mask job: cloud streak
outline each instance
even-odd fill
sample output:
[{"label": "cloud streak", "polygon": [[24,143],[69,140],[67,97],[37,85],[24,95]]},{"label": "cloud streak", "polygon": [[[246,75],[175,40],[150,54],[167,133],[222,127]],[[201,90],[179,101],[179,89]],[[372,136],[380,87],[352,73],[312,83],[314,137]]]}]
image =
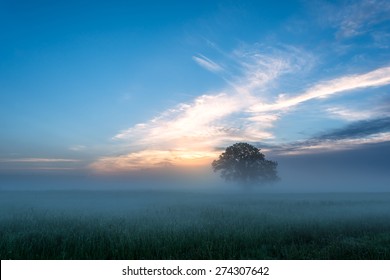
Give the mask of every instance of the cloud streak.
[{"label": "cloud streak", "polygon": [[390,67],[383,67],[367,73],[363,74],[351,75],[322,82],[321,82],[302,93],[290,98],[283,96],[276,102],[272,104],[257,104],[250,109],[255,112],[266,112],[287,109],[299,105],[299,104],[313,99],[326,98],[332,95],[348,91],[351,91],[366,88],[383,86],[390,84]]},{"label": "cloud streak", "polygon": [[194,56],[192,57],[194,61],[202,67],[212,72],[220,72],[224,70],[223,67],[216,63],[210,59],[200,54],[198,56]]},{"label": "cloud streak", "polygon": [[377,133],[364,136],[360,137],[351,138],[333,139],[319,139],[304,141],[287,145],[276,150],[275,152],[281,155],[297,155],[315,153],[320,153],[332,151],[336,151],[354,149],[359,148],[365,145],[382,143],[390,141],[390,132],[384,132],[382,133]]},{"label": "cloud streak", "polygon": [[343,127],[320,135],[307,140],[297,142],[279,146],[274,146],[273,149],[276,153],[284,155],[294,155],[311,153],[316,152],[322,152],[343,150],[352,149],[369,144],[373,144],[390,141],[390,117],[374,119],[354,122]]},{"label": "cloud streak", "polygon": [[344,120],[349,121],[357,121],[361,120],[370,119],[374,117],[379,113],[375,111],[363,110],[351,110],[351,109],[338,106],[339,107],[335,107],[327,108],[326,111],[328,113],[331,118],[335,118]]},{"label": "cloud streak", "polygon": [[76,145],[69,147],[69,150],[74,151],[82,151],[86,149],[86,146],[82,145]]},{"label": "cloud streak", "polygon": [[74,159],[68,159],[44,158],[18,158],[16,159],[0,159],[0,162],[7,163],[54,163],[59,162],[57,163],[66,162],[80,162],[80,160]]},{"label": "cloud streak", "polygon": [[384,117],[386,118],[381,118],[370,120],[366,120],[352,123],[343,128],[334,130],[332,132],[321,135],[317,139],[335,140],[344,139],[359,138],[382,133],[386,132],[390,132],[390,117]]}]

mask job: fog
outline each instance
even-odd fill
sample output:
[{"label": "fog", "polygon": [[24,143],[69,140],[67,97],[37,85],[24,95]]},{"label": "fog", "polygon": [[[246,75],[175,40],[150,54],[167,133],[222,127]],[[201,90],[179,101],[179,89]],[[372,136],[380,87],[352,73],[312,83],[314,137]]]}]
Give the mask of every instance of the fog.
[{"label": "fog", "polygon": [[242,186],[223,181],[208,167],[187,171],[175,169],[119,174],[103,175],[81,170],[77,172],[8,172],[0,174],[0,259],[7,259],[303,259],[390,259],[389,237],[390,227],[390,185],[386,152],[361,151],[360,156],[350,152],[321,155],[283,156],[269,157],[278,161],[280,181],[272,184],[247,186]]},{"label": "fog", "polygon": [[266,157],[278,161],[278,174],[281,180],[272,184],[261,184],[255,185],[250,188],[243,188],[230,182],[226,182],[219,178],[219,173],[213,173],[210,166],[205,166],[200,168],[184,169],[171,168],[155,170],[148,170],[118,174],[98,174],[90,170],[66,171],[36,171],[10,170],[0,171],[0,190],[147,190],[191,191],[229,192],[276,192],[288,193],[301,192],[306,193],[325,192],[386,192],[390,190],[390,173],[388,172],[390,164],[390,143],[366,147],[358,150],[331,152],[317,154],[289,156],[271,155]]},{"label": "fog", "polygon": [[284,190],[311,192],[385,192],[390,191],[390,174],[389,170],[390,164],[390,143],[381,143],[383,144],[368,145],[356,150],[337,151],[315,154],[279,157],[275,158],[279,161],[279,170],[282,180],[281,185]]},{"label": "fog", "polygon": [[342,201],[346,202],[357,216],[366,211],[368,205],[376,211],[385,204],[376,202],[389,199],[390,177],[388,170],[390,153],[381,146],[359,151],[350,151],[312,155],[288,156],[275,156],[271,158],[279,162],[278,171],[281,180],[275,183],[244,186],[224,181],[207,166],[202,168],[187,170],[170,169],[155,171],[149,170],[124,174],[98,174],[83,170],[71,173],[62,171],[40,172],[4,172],[0,174],[0,200],[3,210],[11,215],[27,211],[54,213],[76,213],[84,215],[93,215],[97,213],[112,214],[117,216],[141,214],[145,211],[164,211],[170,207],[176,208],[182,205],[200,209],[210,207],[226,207],[228,201],[235,205],[241,205],[243,211],[247,211],[247,203],[254,203],[258,206],[267,205],[271,207],[267,212],[272,212],[272,207],[278,208],[280,204],[292,205],[298,201],[315,205],[319,202],[331,205]]}]

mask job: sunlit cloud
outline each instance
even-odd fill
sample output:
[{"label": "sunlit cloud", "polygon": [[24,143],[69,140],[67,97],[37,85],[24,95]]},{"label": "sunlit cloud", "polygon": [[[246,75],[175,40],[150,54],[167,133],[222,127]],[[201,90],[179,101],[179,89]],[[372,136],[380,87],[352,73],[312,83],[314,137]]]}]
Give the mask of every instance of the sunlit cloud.
[{"label": "sunlit cloud", "polygon": [[313,99],[326,98],[332,95],[348,91],[356,90],[364,88],[384,86],[390,84],[390,67],[384,67],[364,74],[350,75],[318,83],[301,94],[291,97],[282,96],[275,103],[267,104],[257,104],[251,107],[252,112],[265,112],[281,110],[296,106],[302,103]]},{"label": "sunlit cloud", "polygon": [[142,123],[121,132],[114,136],[114,140],[132,140],[137,139],[137,143],[145,147],[162,148],[166,149],[178,147],[197,148],[213,147],[225,142],[272,138],[272,134],[264,130],[272,126],[272,123],[276,121],[279,116],[275,115],[266,116],[254,115],[247,110],[263,98],[262,91],[266,89],[267,85],[288,69],[288,62],[283,59],[268,57],[264,55],[254,54],[251,61],[242,61],[242,76],[231,82],[226,90],[216,93],[203,95],[188,103],[179,104],[175,108],[169,109],[147,123]]},{"label": "sunlit cloud", "polygon": [[[289,52],[279,52],[275,55],[269,55],[256,51],[235,51],[230,58],[237,67],[232,72],[239,73],[227,80],[226,88],[218,92],[201,95],[190,102],[180,104],[160,114],[147,122],[137,124],[116,134],[112,139],[119,145],[123,145],[125,151],[116,156],[101,157],[89,166],[100,172],[112,172],[148,168],[167,164],[174,165],[195,165],[201,162],[211,162],[217,155],[214,147],[224,147],[236,142],[272,143],[275,137],[272,131],[276,124],[289,110],[294,109],[308,101],[312,100],[329,98],[335,95],[362,89],[384,86],[390,84],[390,67],[384,67],[362,74],[348,75],[321,81],[294,95],[275,92],[278,82],[283,76],[297,73],[305,67],[305,62],[312,64],[310,56],[298,49],[289,49]],[[359,140],[340,139],[336,140],[327,139],[322,142],[311,143],[308,148],[294,147],[294,153],[304,151],[316,151],[330,147],[332,142],[338,147],[356,146],[360,143],[385,141],[387,135],[378,135],[372,138],[368,136]],[[198,56],[193,59],[207,69],[214,72],[220,71],[219,65],[203,56]],[[347,117],[351,120],[363,119],[369,116],[358,115],[335,107],[326,113]]]},{"label": "sunlit cloud", "polygon": [[[234,56],[241,75],[229,81],[226,89],[212,94],[205,94],[196,98],[191,102],[179,104],[175,107],[164,112],[150,121],[138,124],[115,135],[112,139],[124,143],[131,143],[129,149],[134,151],[121,156],[101,158],[90,166],[93,168],[102,171],[131,169],[148,167],[167,162],[174,165],[181,165],[191,162],[195,164],[206,159],[209,161],[216,156],[215,147],[223,146],[233,142],[272,139],[273,135],[267,129],[271,128],[273,124],[279,117],[275,114],[262,116],[249,112],[250,107],[264,98],[263,94],[268,85],[284,73],[289,71],[289,62],[282,58],[270,57],[256,53],[246,54],[241,54]],[[195,154],[200,155],[201,161],[198,157],[193,158]]]},{"label": "sunlit cloud", "polygon": [[197,98],[192,103],[179,105],[175,108],[167,111],[163,113],[149,122],[144,124],[139,124],[116,135],[113,139],[131,139],[133,138],[140,139],[139,143],[147,145],[154,145],[169,141],[180,140],[184,141],[186,138],[197,139],[209,139],[210,136],[222,136],[229,132],[215,122],[232,113],[239,111],[241,108],[241,103],[236,97],[223,93],[214,95],[204,95]]},{"label": "sunlit cloud", "polygon": [[130,153],[126,155],[111,157],[104,157],[91,164],[91,168],[98,172],[104,173],[121,172],[143,169],[149,169],[173,166],[189,166],[193,167],[198,165],[202,166],[209,163],[209,158],[215,158],[218,154],[217,152],[207,151],[185,150],[142,150],[144,151]]}]

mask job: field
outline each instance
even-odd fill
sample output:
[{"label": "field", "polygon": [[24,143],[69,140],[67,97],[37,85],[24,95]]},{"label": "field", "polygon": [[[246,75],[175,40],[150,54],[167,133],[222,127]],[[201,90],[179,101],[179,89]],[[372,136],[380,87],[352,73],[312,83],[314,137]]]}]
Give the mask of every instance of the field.
[{"label": "field", "polygon": [[230,193],[139,191],[3,191],[0,194],[0,259],[7,259],[390,259],[390,193],[292,194]]}]

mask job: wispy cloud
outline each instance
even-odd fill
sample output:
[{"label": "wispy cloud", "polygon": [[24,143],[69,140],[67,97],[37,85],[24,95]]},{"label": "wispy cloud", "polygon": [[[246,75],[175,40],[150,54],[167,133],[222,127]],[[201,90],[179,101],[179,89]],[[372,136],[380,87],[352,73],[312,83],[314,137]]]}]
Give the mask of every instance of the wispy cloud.
[{"label": "wispy cloud", "polygon": [[237,54],[236,58],[240,66],[241,75],[230,82],[226,89],[216,93],[199,96],[193,102],[180,104],[175,107],[164,112],[147,123],[138,124],[117,134],[114,139],[128,140],[137,139],[137,143],[146,147],[159,147],[170,148],[175,147],[200,148],[216,146],[226,142],[273,137],[263,129],[269,127],[278,119],[277,115],[263,116],[260,121],[260,116],[252,114],[249,110],[251,106],[265,98],[267,86],[282,74],[290,71],[289,61],[284,58],[268,56],[254,52]]},{"label": "wispy cloud", "polygon": [[225,136],[232,137],[235,131],[219,122],[229,115],[239,112],[245,105],[246,101],[240,102],[238,96],[232,96],[224,92],[214,95],[204,95],[197,98],[191,103],[178,105],[178,106],[163,113],[149,122],[144,124],[139,124],[116,135],[113,139],[121,139],[126,140],[139,139],[138,143],[148,147],[160,146],[166,144],[171,147],[174,142],[179,148],[183,145],[187,147],[200,146],[213,144],[209,142],[219,142]]},{"label": "wispy cloud", "polygon": [[356,121],[368,119],[375,117],[378,113],[376,111],[368,110],[354,110],[347,108],[338,106],[336,107],[331,107],[326,109],[326,111],[329,115],[331,118],[335,118],[340,119],[347,121]]},{"label": "wispy cloud", "polygon": [[86,149],[86,146],[82,145],[76,145],[69,147],[69,150],[74,151],[81,151]]},{"label": "wispy cloud", "polygon": [[[48,171],[71,171],[78,170],[81,168],[67,167],[29,167],[28,170]],[[19,170],[23,168],[19,168],[17,169],[15,168],[14,170]]]},{"label": "wispy cloud", "polygon": [[283,96],[273,104],[259,104],[252,106],[251,110],[255,112],[266,112],[276,110],[281,110],[290,108],[300,104],[301,103],[314,99],[322,98],[326,98],[332,95],[347,91],[350,91],[364,88],[384,86],[390,84],[390,67],[383,67],[364,74],[351,75],[322,82],[320,82],[302,93],[292,97]]},{"label": "wispy cloud", "polygon": [[327,140],[359,138],[382,133],[386,132],[390,132],[390,117],[385,117],[383,118],[374,119],[368,120],[358,121],[350,124],[342,128],[333,130],[333,131],[321,135],[315,138],[317,139],[322,140]]},{"label": "wispy cloud", "polygon": [[132,152],[115,157],[101,158],[90,166],[98,170],[115,170],[127,168],[131,169],[135,166],[139,168],[166,162],[174,164],[184,163],[186,158],[190,157],[194,161],[198,160],[193,155],[200,155],[209,159],[215,156],[214,147],[220,146],[239,141],[254,141],[273,138],[271,133],[267,131],[277,119],[277,115],[264,116],[261,120],[259,115],[254,115],[248,110],[252,105],[260,101],[264,96],[265,91],[268,85],[284,73],[289,71],[289,62],[284,58],[268,56],[254,52],[236,54],[234,63],[239,66],[237,71],[242,74],[228,82],[227,88],[216,93],[199,96],[191,102],[179,104],[175,107],[164,112],[150,121],[138,124],[128,129],[122,131],[113,137],[114,140],[126,143],[131,143]]},{"label": "wispy cloud", "polygon": [[[385,97],[377,98],[373,101],[369,102],[361,102],[357,103],[355,102],[351,102],[348,104],[331,105],[326,108],[325,111],[328,117],[332,119],[338,119],[343,120],[349,122],[353,122],[365,120],[370,120],[381,119],[385,118],[389,116],[390,108],[390,101],[389,97]],[[370,97],[369,100],[373,100]]]},{"label": "wispy cloud", "polygon": [[332,4],[328,2],[324,2],[317,7],[320,11],[322,18],[332,26],[337,29],[336,36],[339,38],[349,38],[365,34],[371,31],[373,26],[386,21],[390,20],[390,3],[386,0],[360,0],[356,1],[348,1],[341,5],[340,3]]},{"label": "wispy cloud", "polygon": [[352,149],[364,145],[390,141],[390,117],[374,119],[354,122],[343,127],[317,136],[307,140],[295,142],[280,146],[273,147],[273,150],[277,153],[287,155],[308,154],[306,153],[334,151]]},{"label": "wispy cloud", "polygon": [[286,146],[276,150],[276,152],[282,155],[296,155],[314,153],[319,153],[324,152],[345,150],[354,149],[361,147],[365,145],[381,143],[390,141],[390,132],[386,132],[382,133],[377,133],[360,137],[355,138],[333,139],[312,140],[295,143]]},{"label": "wispy cloud", "polygon": [[[308,101],[312,100],[328,98],[337,94],[386,85],[390,84],[390,67],[384,67],[362,74],[348,75],[322,81],[309,87],[301,93],[293,95],[283,94],[278,94],[275,90],[278,81],[283,75],[296,74],[310,61],[298,58],[306,55],[300,50],[290,48],[288,52],[279,52],[268,54],[257,51],[236,51],[231,55],[237,68],[233,72],[238,74],[228,81],[226,88],[218,92],[199,96],[191,102],[179,104],[147,122],[138,124],[118,133],[113,138],[119,145],[123,144],[128,151],[117,156],[103,157],[91,164],[91,168],[102,172],[134,169],[167,164],[179,165],[188,162],[201,162],[216,157],[215,148],[228,145],[238,141],[271,143],[274,137],[272,130],[275,124],[289,111]],[[324,139],[311,142],[305,150],[318,150],[331,142],[338,143],[338,147],[350,145],[356,146],[358,142],[373,142],[386,140],[387,135],[379,134],[375,136],[367,135],[361,139]],[[218,68],[216,63],[204,57],[197,57],[197,62],[202,61],[204,67],[214,71]],[[303,146],[297,145],[288,147],[290,152],[304,151]]]},{"label": "wispy cloud", "polygon": [[0,159],[0,162],[9,163],[15,162],[16,163],[47,163],[66,162],[78,162],[81,160],[74,159],[48,158],[14,158],[10,159]]},{"label": "wispy cloud", "polygon": [[223,67],[218,64],[210,59],[204,56],[204,55],[198,54],[200,55],[194,56],[192,57],[194,61],[200,65],[202,67],[212,72],[218,72],[223,71]]}]

